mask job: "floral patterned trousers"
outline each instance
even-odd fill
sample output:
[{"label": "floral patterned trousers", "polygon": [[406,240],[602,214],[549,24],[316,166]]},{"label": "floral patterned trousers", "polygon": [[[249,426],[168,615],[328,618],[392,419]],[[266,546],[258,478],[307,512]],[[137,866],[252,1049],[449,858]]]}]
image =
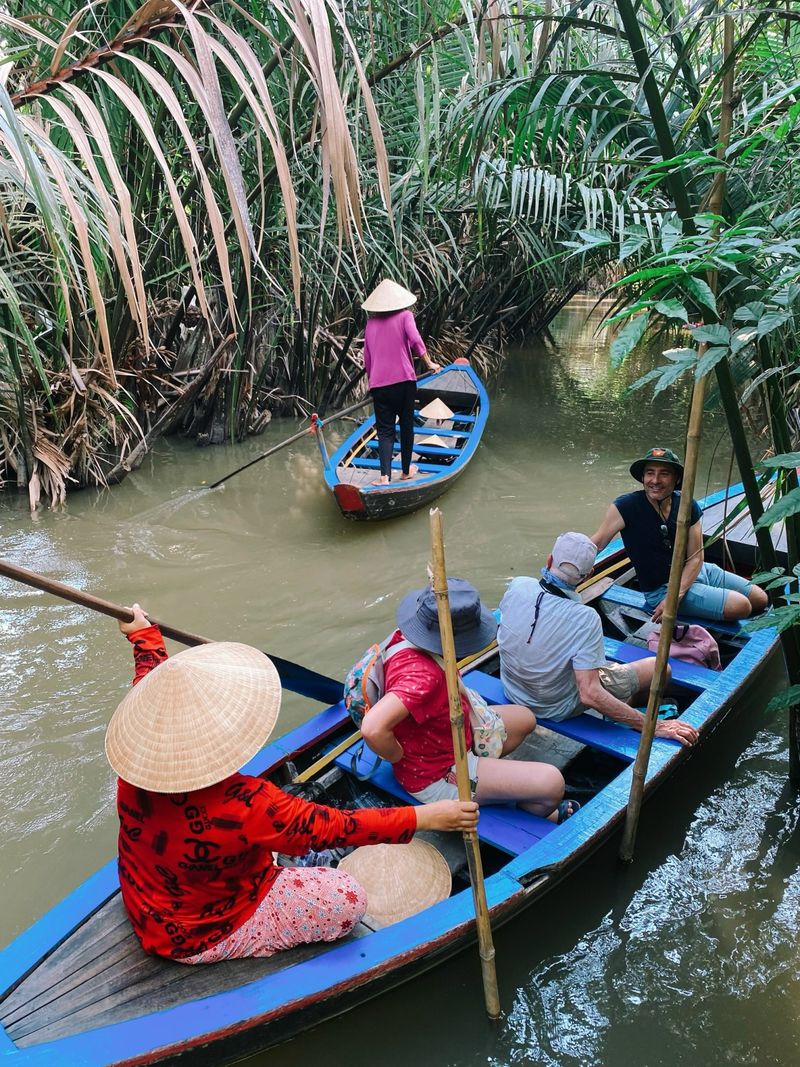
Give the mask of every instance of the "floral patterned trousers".
[{"label": "floral patterned trousers", "polygon": [[180,961],[187,964],[210,963],[228,959],[269,956],[276,952],[302,944],[320,941],[333,941],[349,933],[366,912],[366,895],[362,887],[346,873],[329,867],[290,868],[283,869],[267,895],[252,916],[239,928],[211,948]]}]

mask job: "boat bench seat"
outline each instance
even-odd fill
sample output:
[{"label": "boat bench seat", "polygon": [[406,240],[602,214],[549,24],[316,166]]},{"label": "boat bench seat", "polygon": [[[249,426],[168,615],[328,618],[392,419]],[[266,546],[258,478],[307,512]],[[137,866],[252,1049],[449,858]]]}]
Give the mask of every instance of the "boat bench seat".
[{"label": "boat bench seat", "polygon": [[[554,829],[556,824],[545,819],[522,810],[513,805],[483,805],[480,814],[478,832],[479,839],[512,856],[519,855],[544,837]],[[399,785],[388,762],[382,760],[377,769],[371,774],[377,758],[365,745],[355,764],[356,772],[365,778],[369,775],[368,784],[405,803],[415,805],[420,803]],[[353,772],[353,758],[363,746],[360,740],[335,758],[335,764],[348,773]]]},{"label": "boat bench seat", "polygon": [[[619,585],[615,583],[602,593],[603,599],[622,606],[636,608],[650,614],[650,610],[647,605],[643,593],[638,590]],[[739,635],[742,631],[742,624],[738,621],[718,621],[680,615],[677,621],[682,624],[699,624],[708,630],[731,635]]]},{"label": "boat bench seat", "polygon": [[[682,686],[700,693],[711,686],[719,679],[719,673],[697,664],[671,657],[667,660],[671,669],[672,681]],[[609,638],[604,638],[606,657],[613,662],[630,663],[649,657],[654,657],[654,653],[645,648]]]},{"label": "boat bench seat", "polygon": [[[348,466],[360,468],[366,468],[380,470],[380,461],[377,459],[371,459],[364,457],[357,457],[350,460]],[[432,464],[421,462],[417,462],[416,465],[420,473],[440,473],[442,469],[441,464]],[[391,463],[392,470],[401,470],[401,463],[398,459]]]},{"label": "boat bench seat", "polygon": [[[638,749],[640,732],[617,723],[608,721],[595,715],[585,713],[565,720],[557,721],[543,719],[538,721],[540,726],[592,748],[606,753],[626,762],[634,762]],[[463,675],[466,685],[477,690],[489,704],[506,704],[511,702],[504,690],[500,679],[475,669]],[[653,745],[674,745],[679,743],[654,737]]]},{"label": "boat bench seat", "polygon": [[[426,444],[421,444],[415,441],[413,447],[413,451],[420,454],[424,453],[434,456],[460,456],[464,453],[462,449],[455,449]],[[366,443],[366,447],[372,451],[377,451],[379,447],[378,441],[373,439]],[[401,449],[400,443],[395,442],[393,449],[393,453],[399,453]]]},{"label": "boat bench seat", "polygon": [[[427,417],[421,415],[419,410],[415,410],[415,419],[423,423],[428,423],[434,421],[461,422],[466,423],[474,423],[476,420],[476,416],[469,414],[459,412],[455,412],[445,420],[431,420]],[[429,432],[435,432],[433,427],[429,427]]]}]

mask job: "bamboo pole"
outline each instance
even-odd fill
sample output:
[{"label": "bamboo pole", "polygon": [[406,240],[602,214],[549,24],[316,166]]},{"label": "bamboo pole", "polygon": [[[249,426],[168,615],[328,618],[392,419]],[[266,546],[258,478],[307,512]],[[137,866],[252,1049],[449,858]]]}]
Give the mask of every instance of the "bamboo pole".
[{"label": "bamboo pole", "polygon": [[309,434],[317,433],[317,427],[321,430],[328,422],[345,417],[366,406],[372,402],[372,397],[368,396],[363,399],[328,417],[324,421],[315,415],[316,422],[308,426],[281,442],[273,446],[245,464],[219,479],[210,485],[204,485],[199,488],[210,490],[218,487],[236,475]]},{"label": "bamboo pole", "polygon": [[[632,772],[632,779],[620,852],[622,862],[630,862],[633,854],[650,754],[657,721],[657,713],[665,687],[667,663],[676,620],[682,571],[686,560],[686,552],[701,432],[707,377],[703,376],[694,385],[687,436],[686,452],[676,533],[667,591],[665,599],[655,667],[635,761]],[[699,358],[703,355],[707,345],[700,345]]]},{"label": "bamboo pole", "polygon": [[[436,507],[430,511],[431,536],[433,555],[433,590],[436,598],[447,685],[459,800],[466,801],[472,800],[468,771],[463,711],[449,604],[441,511]],[[474,903],[486,1009],[489,1019],[497,1019],[501,1013],[495,965],[495,956],[477,832],[464,832],[464,838]]]},{"label": "bamboo pole", "polygon": [[[700,442],[707,380],[706,374],[694,382],[688,425],[684,471],[674,547],[653,677],[634,766],[623,834],[619,856],[624,863],[632,860],[651,749],[657,721],[657,712],[665,687],[667,663],[677,614],[681,577],[686,561],[686,551]],[[729,141],[732,124],[734,63],[728,61],[733,51],[733,20],[726,14],[724,22],[724,60],[727,64],[722,86],[722,102],[717,157],[722,161]],[[723,170],[717,175],[710,194],[709,209],[717,214],[721,213],[725,187]],[[709,285],[715,292],[717,280],[716,271],[708,276]],[[698,362],[707,348],[704,342],[698,349]]]}]

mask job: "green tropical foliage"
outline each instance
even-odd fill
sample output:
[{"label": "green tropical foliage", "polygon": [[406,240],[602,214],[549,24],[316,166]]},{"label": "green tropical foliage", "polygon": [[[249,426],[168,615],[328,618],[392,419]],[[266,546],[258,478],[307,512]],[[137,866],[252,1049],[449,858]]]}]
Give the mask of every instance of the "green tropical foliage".
[{"label": "green tropical foliage", "polygon": [[[606,7],[501,0],[413,5],[325,0],[216,5],[168,0],[53,5],[26,0],[24,13],[0,13],[7,60],[0,89],[0,476],[58,500],[66,485],[115,480],[160,433],[179,432],[210,442],[257,432],[271,412],[331,408],[362,388],[359,302],[380,277],[389,273],[421,293],[418,319],[436,354],[487,353],[508,336],[543,327],[570,296],[596,278],[611,279],[618,298],[613,358],[621,362],[646,333],[662,329],[673,351],[655,386],[699,369],[692,342],[705,344],[702,368],[728,366],[739,389],[785,414],[781,453],[795,448],[797,253],[796,173],[798,24],[786,11],[750,11],[710,2]],[[734,127],[722,158],[717,151],[721,77],[735,63]],[[736,17],[735,55],[722,63],[722,18],[728,8]],[[722,209],[710,210],[715,181],[727,178]],[[720,276],[715,298],[707,272]],[[674,331],[692,323],[678,345]]]}]

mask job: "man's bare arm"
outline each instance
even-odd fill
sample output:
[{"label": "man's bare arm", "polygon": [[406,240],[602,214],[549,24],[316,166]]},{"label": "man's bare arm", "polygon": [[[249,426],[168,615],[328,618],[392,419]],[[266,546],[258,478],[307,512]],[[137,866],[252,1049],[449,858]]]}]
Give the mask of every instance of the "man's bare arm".
[{"label": "man's bare arm", "polygon": [[604,518],[598,530],[591,536],[591,540],[595,543],[599,551],[606,547],[615,536],[620,533],[624,526],[624,521],[619,511],[615,505],[611,504],[608,509]]}]

